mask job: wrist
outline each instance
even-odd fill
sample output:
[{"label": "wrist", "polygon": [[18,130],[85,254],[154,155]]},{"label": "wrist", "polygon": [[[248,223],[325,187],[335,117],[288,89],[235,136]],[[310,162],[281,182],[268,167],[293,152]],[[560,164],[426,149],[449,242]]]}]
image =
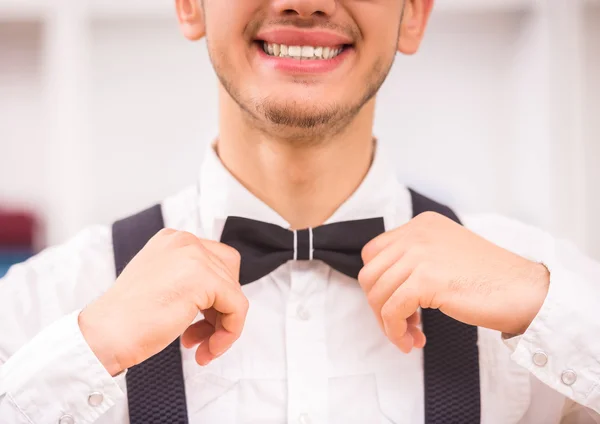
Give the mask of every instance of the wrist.
[{"label": "wrist", "polygon": [[524,310],[523,319],[515,329],[509,333],[514,336],[518,336],[524,334],[540,311],[544,303],[548,293],[550,281],[550,273],[547,267],[542,263],[536,263],[532,262],[529,275],[523,286],[527,288],[527,292],[523,299],[524,303]]},{"label": "wrist", "polygon": [[84,309],[80,314],[78,318],[78,322],[80,330],[89,347],[111,376],[116,376],[126,369],[122,366],[114,349],[110,347],[108,341],[109,339],[103,335],[102,331],[94,325],[94,321],[89,316],[88,309]]}]

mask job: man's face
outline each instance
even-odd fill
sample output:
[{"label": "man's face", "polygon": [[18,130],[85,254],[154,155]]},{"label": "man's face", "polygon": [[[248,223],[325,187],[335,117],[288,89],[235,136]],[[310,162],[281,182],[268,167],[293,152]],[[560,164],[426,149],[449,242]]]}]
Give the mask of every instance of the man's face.
[{"label": "man's face", "polygon": [[[303,134],[310,133],[329,133],[343,128],[375,94],[387,76],[399,46],[399,37],[405,4],[405,0],[202,0],[199,13],[203,22],[210,56],[219,79],[233,100],[260,125],[273,131]],[[414,2],[408,0],[408,7],[412,11]]]}]

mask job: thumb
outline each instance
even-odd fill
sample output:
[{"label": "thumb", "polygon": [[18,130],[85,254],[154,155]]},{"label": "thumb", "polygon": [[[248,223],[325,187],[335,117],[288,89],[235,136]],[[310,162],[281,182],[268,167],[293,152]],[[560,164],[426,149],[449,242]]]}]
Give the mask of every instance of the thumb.
[{"label": "thumb", "polygon": [[210,240],[201,240],[201,242],[206,249],[215,256],[215,257],[226,269],[236,281],[239,281],[239,277],[241,260],[241,255],[237,250],[223,243]]}]

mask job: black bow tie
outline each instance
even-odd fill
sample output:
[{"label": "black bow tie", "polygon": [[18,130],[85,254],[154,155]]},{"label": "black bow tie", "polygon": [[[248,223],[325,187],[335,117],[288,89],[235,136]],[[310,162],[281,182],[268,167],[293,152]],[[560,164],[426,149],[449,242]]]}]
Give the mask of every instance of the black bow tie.
[{"label": "black bow tie", "polygon": [[368,219],[335,223],[302,230],[292,231],[276,225],[239,217],[229,217],[226,221],[220,241],[234,248],[241,254],[240,283],[247,284],[255,281],[270,273],[289,260],[321,260],[338,271],[353,278],[357,278],[359,272],[363,265],[361,254],[363,247],[371,240],[385,231],[383,218]]}]

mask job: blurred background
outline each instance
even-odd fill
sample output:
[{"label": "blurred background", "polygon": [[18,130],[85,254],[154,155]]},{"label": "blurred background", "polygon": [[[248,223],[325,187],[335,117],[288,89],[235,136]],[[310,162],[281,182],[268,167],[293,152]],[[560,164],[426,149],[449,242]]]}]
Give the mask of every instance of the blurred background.
[{"label": "blurred background", "polygon": [[[217,121],[216,84],[204,43],[188,43],[179,33],[171,0],[0,0],[0,270],[45,246],[61,243],[89,224],[107,223],[156,202],[195,181],[205,147],[216,135]],[[396,162],[398,175],[404,182],[465,212],[498,212],[529,223],[571,240],[595,258],[600,259],[600,195],[600,4],[600,0],[438,0],[422,51],[414,57],[399,57],[379,98],[375,133]]]}]

